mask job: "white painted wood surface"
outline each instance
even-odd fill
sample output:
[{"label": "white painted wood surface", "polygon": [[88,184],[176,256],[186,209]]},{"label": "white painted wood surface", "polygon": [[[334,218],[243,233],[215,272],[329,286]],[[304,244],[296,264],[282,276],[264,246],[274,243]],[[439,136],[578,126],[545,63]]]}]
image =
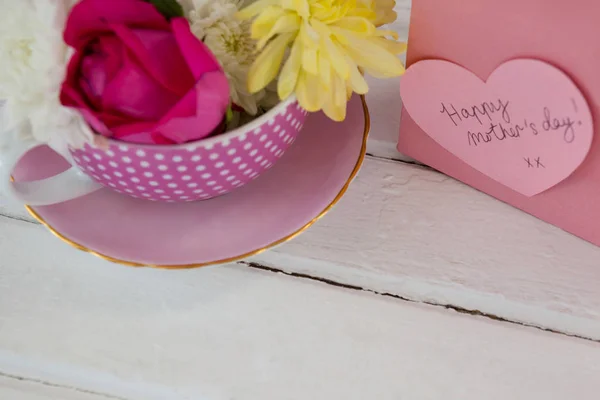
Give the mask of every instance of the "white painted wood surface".
[{"label": "white painted wood surface", "polygon": [[[330,285],[253,269],[243,265],[174,272],[119,267],[67,247],[31,221],[21,207],[0,205],[0,250],[0,399],[128,400],[177,399],[227,400],[234,399],[438,399],[442,400],[501,399],[597,399],[600,392],[600,344],[394,298],[383,293],[415,301],[481,312],[512,321],[600,341],[600,249],[429,169],[384,159],[405,159],[394,150],[398,132],[400,104],[397,82],[373,81],[368,100],[373,121],[368,160],[346,197],[328,216],[296,240],[250,261],[286,272],[330,281]],[[410,0],[398,1],[399,20],[393,28],[407,38]],[[350,285],[373,293],[335,287],[334,283]]]},{"label": "white painted wood surface", "polygon": [[[299,238],[275,250],[255,257],[252,261],[294,273],[301,273],[382,293],[388,293],[416,301],[455,306],[494,315],[509,320],[593,339],[600,339],[600,249],[559,229],[532,217],[443,175],[423,167],[369,158],[346,196],[331,213]],[[7,214],[31,220],[21,208],[11,208]],[[55,241],[56,248],[65,247],[63,243]],[[29,250],[21,248],[15,250],[25,254]]]},{"label": "white painted wood surface", "polygon": [[0,376],[0,395],[2,399],[11,400],[112,400],[120,400],[112,396],[108,396],[90,393],[84,390],[68,387],[62,387],[46,382],[40,382],[32,381],[21,378]]},{"label": "white painted wood surface", "polygon": [[[5,220],[1,226],[1,291],[0,372],[130,400],[312,399],[317,400],[352,399],[529,400],[597,399],[600,392],[600,344],[428,306],[239,266],[217,267],[180,272],[128,268],[112,265],[65,247],[57,246],[55,240],[33,225]],[[22,252],[23,244],[36,242],[36,251]]]},{"label": "white painted wood surface", "polygon": [[307,233],[289,244],[255,258],[258,263],[277,266],[289,272],[302,273],[423,302],[455,306],[499,316],[505,319],[600,340],[600,248],[526,214],[452,179],[427,168],[374,159],[369,159],[347,195],[335,210]]}]

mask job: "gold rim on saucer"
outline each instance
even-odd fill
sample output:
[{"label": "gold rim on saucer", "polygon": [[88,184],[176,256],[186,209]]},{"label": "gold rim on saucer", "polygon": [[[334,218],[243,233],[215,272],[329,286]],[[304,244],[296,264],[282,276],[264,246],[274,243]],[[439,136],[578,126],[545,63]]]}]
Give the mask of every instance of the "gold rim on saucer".
[{"label": "gold rim on saucer", "polygon": [[69,239],[57,231],[29,206],[25,206],[30,215],[43,225],[53,234],[61,240],[71,246],[77,249],[91,254],[105,260],[118,264],[130,267],[145,267],[161,269],[189,269],[236,262],[262,253],[272,248],[289,241],[295,238],[304,232],[324,216],[336,205],[346,192],[362,166],[366,153],[368,136],[370,131],[370,116],[365,97],[361,95],[365,122],[362,145],[359,157],[355,166],[350,176],[340,191],[330,204],[314,218],[297,231],[264,247],[235,257],[198,264],[180,265],[150,265],[131,262],[118,259],[99,253]]}]

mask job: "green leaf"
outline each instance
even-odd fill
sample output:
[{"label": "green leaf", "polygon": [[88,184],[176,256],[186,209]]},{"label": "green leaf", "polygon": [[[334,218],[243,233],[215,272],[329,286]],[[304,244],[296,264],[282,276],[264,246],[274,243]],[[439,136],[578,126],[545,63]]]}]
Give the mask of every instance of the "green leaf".
[{"label": "green leaf", "polygon": [[176,17],[184,17],[184,12],[182,6],[175,0],[145,0],[155,6],[158,11],[168,19]]},{"label": "green leaf", "polygon": [[230,104],[227,109],[226,112],[226,122],[228,123],[232,120],[234,116],[233,111],[231,104]]}]

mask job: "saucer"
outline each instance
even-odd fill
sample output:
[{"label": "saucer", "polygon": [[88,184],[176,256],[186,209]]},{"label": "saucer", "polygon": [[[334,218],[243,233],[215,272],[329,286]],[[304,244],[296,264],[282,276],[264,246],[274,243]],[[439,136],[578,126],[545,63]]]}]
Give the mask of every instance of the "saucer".
[{"label": "saucer", "polygon": [[[209,200],[187,203],[160,203],[137,199],[104,188],[84,197],[51,206],[27,207],[28,211],[54,234],[68,244],[110,261],[130,266],[165,268],[190,268],[234,262],[255,255],[292,239],[304,231],[324,215],[339,201],[358,172],[364,158],[369,127],[369,114],[364,98],[354,96],[349,103],[346,121],[339,123],[331,121],[322,113],[309,115],[304,128],[296,142],[273,167],[254,181],[229,194]],[[45,178],[68,169],[66,161],[48,148],[42,147],[29,152],[20,162],[13,173],[15,181],[29,181]]]}]

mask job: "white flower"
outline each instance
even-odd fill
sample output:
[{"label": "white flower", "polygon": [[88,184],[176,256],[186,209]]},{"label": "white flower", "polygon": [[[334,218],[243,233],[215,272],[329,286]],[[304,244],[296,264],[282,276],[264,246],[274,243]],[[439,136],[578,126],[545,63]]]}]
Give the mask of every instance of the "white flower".
[{"label": "white flower", "polygon": [[254,94],[248,91],[247,84],[248,72],[256,57],[256,41],[251,38],[251,21],[239,21],[235,16],[236,12],[248,2],[243,0],[188,0],[185,8],[190,10],[188,15],[193,33],[206,44],[221,64],[230,84],[232,101],[237,105],[241,107],[250,115],[255,115],[259,112],[259,108],[269,108],[273,106],[273,95],[267,89]]},{"label": "white flower", "polygon": [[64,143],[77,147],[92,141],[93,135],[90,130],[79,129],[81,118],[78,113],[61,105],[59,99],[60,87],[65,75],[65,71],[69,53],[62,36],[67,16],[74,0],[0,0],[1,11],[0,16],[0,98],[6,102],[1,110],[2,128],[0,135],[7,135],[9,131],[13,131],[23,139],[33,139],[39,142],[54,144],[58,147],[64,147]]}]

